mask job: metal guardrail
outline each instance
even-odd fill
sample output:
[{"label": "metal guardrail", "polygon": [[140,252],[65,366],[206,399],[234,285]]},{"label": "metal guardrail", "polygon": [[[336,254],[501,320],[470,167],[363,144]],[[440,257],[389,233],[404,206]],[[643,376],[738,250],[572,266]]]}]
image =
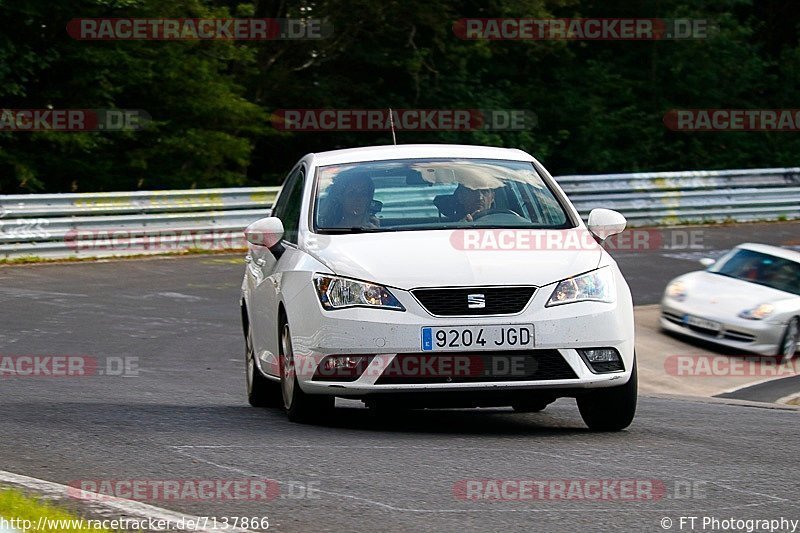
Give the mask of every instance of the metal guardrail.
[{"label": "metal guardrail", "polygon": [[[257,187],[253,188],[64,194],[0,195],[0,260],[29,256],[44,257],[90,257],[177,252],[189,249],[235,249],[245,247],[241,230],[252,221],[267,215],[279,187]],[[555,178],[585,218],[592,208],[603,207],[619,210],[628,218],[630,227],[736,221],[800,219],[800,168],[767,169],[565,176]],[[386,202],[383,211],[386,215],[406,209],[402,202]]]}]

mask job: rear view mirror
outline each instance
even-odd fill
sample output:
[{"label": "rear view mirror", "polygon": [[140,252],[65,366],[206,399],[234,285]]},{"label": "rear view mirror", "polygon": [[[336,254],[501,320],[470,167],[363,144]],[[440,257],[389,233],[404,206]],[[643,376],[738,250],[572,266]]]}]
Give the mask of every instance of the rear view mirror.
[{"label": "rear view mirror", "polygon": [[610,236],[621,233],[625,229],[627,222],[624,216],[616,211],[598,208],[591,211],[588,220],[587,226],[590,232],[602,241]]},{"label": "rear view mirror", "polygon": [[271,248],[281,241],[285,229],[280,219],[276,217],[266,217],[258,220],[249,225],[244,231],[247,242],[256,246],[261,246]]},{"label": "rear view mirror", "polygon": [[406,185],[413,186],[418,186],[425,185],[430,186],[433,184],[423,179],[421,173],[417,170],[410,170],[406,175],[406,180],[405,178]]},{"label": "rear view mirror", "polygon": [[376,200],[372,200],[368,210],[371,215],[376,215],[382,210],[383,206],[383,202]]}]

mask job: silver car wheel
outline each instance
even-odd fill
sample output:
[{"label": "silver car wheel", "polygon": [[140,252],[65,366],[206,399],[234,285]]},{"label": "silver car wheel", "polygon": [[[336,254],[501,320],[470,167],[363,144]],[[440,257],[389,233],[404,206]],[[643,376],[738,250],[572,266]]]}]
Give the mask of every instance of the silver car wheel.
[{"label": "silver car wheel", "polygon": [[246,338],[246,369],[247,391],[248,395],[252,394],[254,385],[255,369],[255,359],[252,339],[252,335],[248,326]]},{"label": "silver car wheel", "polygon": [[284,406],[288,411],[292,406],[294,394],[295,379],[293,354],[290,333],[288,324],[285,324],[282,332],[281,339],[281,385],[283,396]]},{"label": "silver car wheel", "polygon": [[788,324],[781,351],[784,361],[789,361],[796,355],[797,345],[800,335],[800,321],[796,316]]}]

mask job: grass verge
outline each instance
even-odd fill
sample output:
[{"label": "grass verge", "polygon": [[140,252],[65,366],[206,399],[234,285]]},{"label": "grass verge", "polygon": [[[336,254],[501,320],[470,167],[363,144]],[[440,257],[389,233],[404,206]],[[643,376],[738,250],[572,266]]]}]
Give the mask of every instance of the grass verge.
[{"label": "grass verge", "polygon": [[73,532],[90,533],[112,533],[112,530],[89,527],[87,520],[83,520],[79,517],[50,503],[41,501],[26,495],[19,491],[0,487],[0,516],[11,523],[20,533],[24,531],[39,533],[69,533]]}]

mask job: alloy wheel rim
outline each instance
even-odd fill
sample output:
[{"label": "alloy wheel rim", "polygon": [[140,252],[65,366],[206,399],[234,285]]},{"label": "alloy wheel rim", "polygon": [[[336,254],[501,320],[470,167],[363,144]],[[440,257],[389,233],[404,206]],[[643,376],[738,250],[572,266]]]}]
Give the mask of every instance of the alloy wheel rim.
[{"label": "alloy wheel rim", "polygon": [[249,329],[246,338],[246,365],[247,387],[248,394],[251,394],[253,389],[253,384],[255,372],[255,366],[254,357],[251,334]]},{"label": "alloy wheel rim", "polygon": [[783,354],[786,360],[789,360],[793,358],[796,352],[798,339],[798,334],[800,331],[800,327],[797,320],[795,319],[790,323],[783,349]]},{"label": "alloy wheel rim", "polygon": [[294,389],[294,374],[293,355],[291,342],[288,325],[285,324],[281,341],[282,352],[281,357],[281,381],[284,405],[287,410],[291,408]]}]

